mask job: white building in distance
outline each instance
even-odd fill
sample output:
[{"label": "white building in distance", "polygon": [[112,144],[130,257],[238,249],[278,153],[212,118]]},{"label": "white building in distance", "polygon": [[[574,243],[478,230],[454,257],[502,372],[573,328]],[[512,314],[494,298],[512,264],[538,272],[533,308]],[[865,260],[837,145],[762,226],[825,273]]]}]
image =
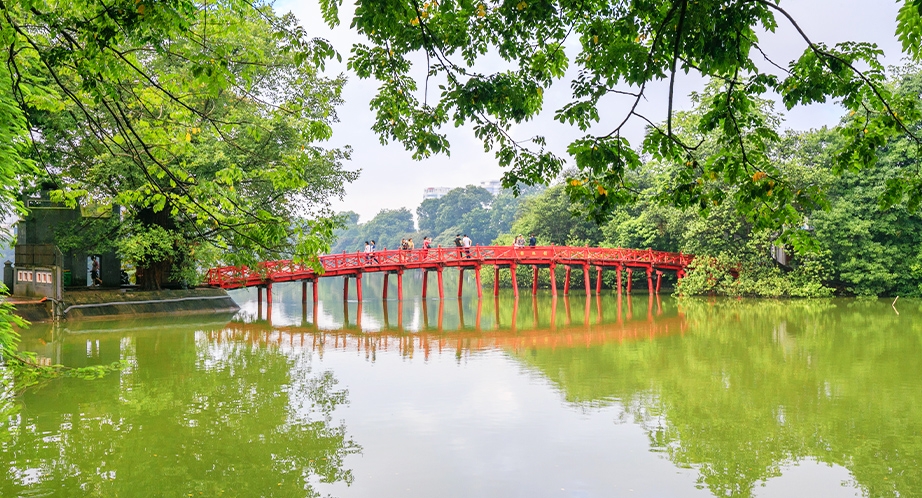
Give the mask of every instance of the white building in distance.
[{"label": "white building in distance", "polygon": [[502,190],[503,188],[500,180],[489,180],[491,181],[481,182],[480,187],[488,191],[494,196],[498,195]]},{"label": "white building in distance", "polygon": [[447,187],[429,187],[424,190],[424,199],[438,199],[442,197],[448,193],[453,188]]},{"label": "white building in distance", "polygon": [[[428,187],[424,189],[424,199],[438,199],[446,195],[450,191],[454,189],[450,187]],[[503,189],[500,180],[489,180],[491,181],[481,182],[479,186],[489,192],[494,196],[498,195]]]}]

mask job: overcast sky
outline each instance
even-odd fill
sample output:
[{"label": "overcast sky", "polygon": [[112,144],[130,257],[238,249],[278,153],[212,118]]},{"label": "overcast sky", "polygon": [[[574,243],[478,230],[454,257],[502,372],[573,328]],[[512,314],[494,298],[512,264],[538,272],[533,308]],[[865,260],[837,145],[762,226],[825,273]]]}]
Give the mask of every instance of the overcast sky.
[{"label": "overcast sky", "polygon": [[[346,72],[348,80],[344,93],[345,103],[339,110],[340,123],[335,126],[330,146],[352,145],[353,154],[349,169],[361,169],[360,179],[346,187],[347,195],[343,201],[333,203],[337,211],[351,210],[360,213],[362,223],[374,216],[380,209],[406,207],[413,211],[422,200],[425,187],[458,187],[501,178],[502,172],[491,152],[486,154],[470,128],[446,128],[451,144],[451,157],[442,155],[415,162],[400,144],[381,145],[377,135],[370,130],[375,116],[368,106],[379,83],[373,80],[361,80],[346,71],[345,64],[352,44],[363,40],[348,29],[353,8],[349,0],[344,0],[340,26],[331,31],[322,20],[318,4],[314,1],[283,0],[275,5],[279,12],[294,12],[311,35],[329,39],[343,56],[344,63],[328,65],[330,73]],[[899,43],[894,34],[898,4],[893,0],[786,0],[780,4],[791,13],[814,42],[835,43],[848,40],[874,42],[886,53],[886,64],[899,64],[902,58]],[[567,143],[581,134],[552,120],[553,112],[569,99],[569,78],[565,78],[546,94],[544,112],[535,120],[512,129],[514,136],[519,140],[538,134],[546,135],[550,149],[564,158]],[[803,51],[806,45],[789,24],[778,17],[780,27],[776,33],[762,36],[761,45],[774,60],[784,65]],[[842,112],[834,103],[791,111],[786,115],[785,128],[806,129],[835,124]],[[643,109],[653,121],[665,120],[665,104],[654,96],[664,96],[665,82],[647,91],[650,98]],[[595,131],[610,130],[614,121],[623,117],[624,102],[612,101],[604,111],[610,113]],[[677,94],[685,95],[701,88],[701,80],[692,77],[677,81]],[[635,144],[643,131],[638,121],[628,134]],[[677,107],[688,108],[688,101],[685,97]]]}]

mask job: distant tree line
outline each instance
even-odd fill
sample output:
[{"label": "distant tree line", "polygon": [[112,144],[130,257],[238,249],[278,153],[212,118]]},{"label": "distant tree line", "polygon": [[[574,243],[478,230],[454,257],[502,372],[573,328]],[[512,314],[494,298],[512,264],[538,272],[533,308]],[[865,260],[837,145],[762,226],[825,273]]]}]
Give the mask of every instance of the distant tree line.
[{"label": "distant tree line", "polygon": [[335,232],[336,240],[332,247],[332,253],[362,251],[365,241],[376,240],[378,250],[398,248],[401,239],[412,238],[419,248],[424,237],[433,237],[433,246],[452,246],[456,234],[467,234],[478,245],[490,245],[500,236],[510,231],[524,202],[543,191],[543,187],[522,187],[518,198],[509,190],[504,190],[494,197],[488,190],[470,185],[452,190],[441,198],[424,200],[416,209],[418,229],[409,208],[383,209],[368,222],[359,223],[359,215],[351,211],[339,213],[340,219],[344,226]]}]

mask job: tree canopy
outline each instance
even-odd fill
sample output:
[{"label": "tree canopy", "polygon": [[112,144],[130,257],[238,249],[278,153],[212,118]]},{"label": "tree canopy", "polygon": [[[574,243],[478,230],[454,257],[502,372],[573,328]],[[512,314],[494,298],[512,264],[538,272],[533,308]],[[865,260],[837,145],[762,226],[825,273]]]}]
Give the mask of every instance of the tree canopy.
[{"label": "tree canopy", "polygon": [[0,31],[8,51],[0,112],[10,115],[2,138],[4,168],[39,173],[20,177],[26,188],[49,182],[56,187],[52,198],[71,203],[117,204],[124,208],[124,220],[111,235],[123,257],[142,269],[146,287],[157,287],[163,282],[220,260],[237,265],[285,256],[311,258],[329,246],[333,225],[327,206],[329,197],[343,195],[343,185],[356,177],[342,167],[349,149],[326,149],[317,144],[330,137],[344,78],[322,76],[324,61],[335,53],[326,41],[309,37],[291,14],[278,16],[268,4],[229,1],[203,2],[183,0],[176,2],[81,2],[62,4],[4,3]]},{"label": "tree canopy", "polygon": [[[823,192],[794,186],[770,155],[771,143],[779,138],[773,123],[758,111],[760,101],[776,95],[787,109],[837,99],[847,111],[833,157],[837,173],[874,165],[876,151],[894,136],[908,137],[917,150],[921,139],[910,125],[918,115],[917,98],[892,91],[876,45],[851,41],[830,46],[811,39],[777,0],[568,1],[488,0],[358,0],[351,26],[368,40],[353,47],[349,64],[360,78],[375,78],[382,83],[371,104],[377,116],[373,127],[384,142],[398,141],[420,159],[450,150],[442,125],[472,124],[477,135],[505,168],[504,186],[549,182],[564,171],[565,158],[546,147],[545,137],[516,137],[511,127],[535,117],[544,107],[544,91],[563,79],[568,68],[574,68],[571,99],[554,113],[557,121],[584,134],[566,149],[576,169],[567,182],[569,195],[587,202],[598,219],[608,217],[617,205],[639,201],[644,191],[631,176],[647,158],[683,166],[674,170],[671,188],[656,192],[656,200],[680,207],[706,208],[726,202],[764,226],[800,226],[804,210],[823,198]],[[676,79],[687,73],[709,80],[716,90],[697,102],[702,115],[693,134],[679,134],[674,110]],[[897,20],[897,33],[907,54],[918,58],[922,44],[922,1],[906,0]],[[772,36],[781,22],[794,26],[806,49],[797,59],[776,61],[760,46],[760,36]],[[905,197],[915,206],[922,200],[922,187],[909,171],[900,171],[903,181],[890,182],[881,199],[894,204]],[[637,106],[643,99],[656,97],[667,102],[665,116],[645,116]],[[630,120],[640,120],[648,129],[641,144],[631,144],[622,132]],[[338,23],[338,1],[322,2],[324,17],[332,26]],[[625,115],[611,115],[614,99],[628,99]],[[667,82],[665,94],[652,96],[650,86],[655,81]],[[709,154],[703,154],[697,136],[707,136],[712,141]],[[425,71],[414,70],[414,62],[425,60]]]}]

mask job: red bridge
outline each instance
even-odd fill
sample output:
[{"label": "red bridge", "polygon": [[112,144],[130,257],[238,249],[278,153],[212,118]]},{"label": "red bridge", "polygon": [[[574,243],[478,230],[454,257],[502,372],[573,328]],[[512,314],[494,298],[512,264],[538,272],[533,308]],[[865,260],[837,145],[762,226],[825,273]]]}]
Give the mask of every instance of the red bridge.
[{"label": "red bridge", "polygon": [[[384,298],[387,298],[387,276],[394,274],[397,278],[398,299],[403,300],[402,276],[405,270],[420,269],[424,272],[422,297],[426,298],[429,272],[437,273],[439,297],[444,298],[442,273],[444,268],[453,267],[461,271],[474,270],[478,296],[483,296],[479,270],[486,264],[494,267],[494,296],[499,294],[499,269],[510,268],[514,294],[518,296],[515,268],[521,265],[532,266],[534,274],[532,292],[536,294],[539,268],[549,268],[552,294],[557,295],[555,272],[557,265],[565,266],[566,276],[563,288],[564,295],[569,293],[571,271],[573,267],[582,268],[586,294],[590,294],[590,266],[596,266],[596,293],[600,292],[603,268],[616,270],[618,292],[622,292],[622,269],[627,271],[627,293],[631,292],[631,275],[634,270],[646,271],[649,294],[658,293],[663,271],[672,271],[682,278],[689,263],[694,259],[694,255],[638,249],[544,246],[520,248],[505,246],[477,246],[468,248],[442,248],[382,251],[371,253],[348,253],[320,256],[323,273],[316,272],[308,266],[290,261],[273,261],[261,263],[257,268],[237,267],[222,267],[208,270],[207,284],[226,289],[258,287],[260,303],[263,288],[267,289],[267,299],[270,304],[272,283],[301,281],[303,301],[307,302],[307,283],[312,282],[314,303],[318,301],[317,280],[324,277],[344,277],[344,296],[348,296],[348,278],[355,279],[358,300],[362,300],[361,278],[364,273],[375,272],[384,273]],[[459,281],[458,296],[462,296],[463,282],[463,277]],[[655,287],[653,280],[654,272],[657,276]]]}]

